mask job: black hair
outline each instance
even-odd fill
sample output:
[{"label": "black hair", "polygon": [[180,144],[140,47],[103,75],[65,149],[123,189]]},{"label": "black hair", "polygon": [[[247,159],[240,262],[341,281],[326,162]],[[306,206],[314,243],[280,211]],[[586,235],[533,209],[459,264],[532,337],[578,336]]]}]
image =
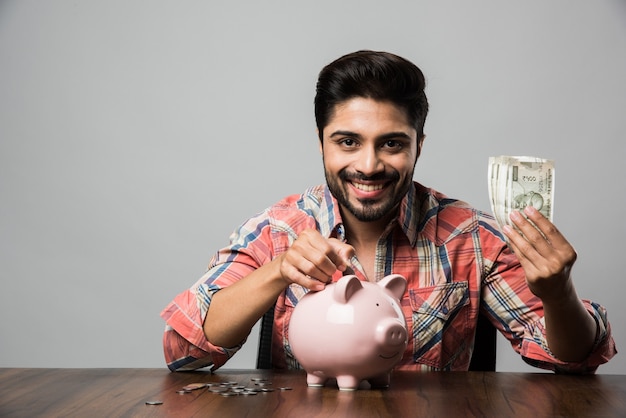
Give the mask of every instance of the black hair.
[{"label": "black hair", "polygon": [[320,141],[322,140],[322,133],[332,116],[336,105],[356,97],[370,98],[379,101],[389,101],[405,111],[409,122],[416,130],[418,139],[422,137],[425,120],[428,112],[428,102],[424,91],[425,87],[425,79],[423,73],[416,65],[405,59],[391,53],[366,50],[362,50],[345,55],[330,63],[321,70],[317,81],[315,101],[315,115]]}]

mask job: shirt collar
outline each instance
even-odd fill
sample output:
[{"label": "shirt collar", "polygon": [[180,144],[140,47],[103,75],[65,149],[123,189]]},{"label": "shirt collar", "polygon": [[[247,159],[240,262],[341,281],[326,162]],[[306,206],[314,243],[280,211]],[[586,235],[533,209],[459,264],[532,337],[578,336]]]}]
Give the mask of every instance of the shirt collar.
[{"label": "shirt collar", "polygon": [[319,224],[319,228],[321,235],[328,238],[333,237],[345,242],[345,232],[338,203],[330,191],[327,185],[324,185],[317,189],[321,191],[320,200],[321,215],[318,220]]},{"label": "shirt collar", "polygon": [[422,186],[414,182],[401,202],[399,214],[397,220],[401,228],[409,241],[410,245],[413,247],[417,244],[418,230],[418,224],[420,217],[420,206],[417,202],[418,195],[415,190],[418,188],[422,188]]}]

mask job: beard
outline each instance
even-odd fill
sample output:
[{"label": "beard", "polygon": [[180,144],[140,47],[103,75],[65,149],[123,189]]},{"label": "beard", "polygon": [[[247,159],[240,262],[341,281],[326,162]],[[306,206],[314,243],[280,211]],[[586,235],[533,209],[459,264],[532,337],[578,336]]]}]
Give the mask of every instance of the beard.
[{"label": "beard", "polygon": [[[357,173],[349,173],[343,168],[335,177],[325,169],[325,175],[327,184],[331,193],[342,207],[349,211],[356,218],[362,222],[371,222],[380,220],[390,215],[397,207],[407,193],[412,183],[413,172],[402,181],[400,175],[397,171],[380,173],[370,177]],[[383,181],[386,183],[385,187],[396,189],[390,198],[384,200],[366,199],[357,199],[358,204],[351,202],[349,198],[347,183],[352,180],[371,181]]]}]

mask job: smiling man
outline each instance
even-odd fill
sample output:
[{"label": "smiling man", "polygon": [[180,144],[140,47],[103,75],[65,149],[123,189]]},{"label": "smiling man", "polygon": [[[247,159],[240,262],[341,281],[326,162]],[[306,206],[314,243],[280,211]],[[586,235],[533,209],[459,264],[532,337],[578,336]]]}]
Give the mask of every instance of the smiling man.
[{"label": "smiling man", "polygon": [[170,370],[186,370],[209,366],[219,368],[242,346],[257,320],[274,305],[272,360],[275,368],[298,368],[289,345],[289,320],[295,306],[307,291],[319,291],[352,270],[360,280],[377,281],[394,272],[407,278],[408,289],[401,303],[409,331],[409,343],[398,368],[411,370],[468,370],[472,353],[478,315],[485,315],[528,363],[551,370],[583,373],[592,372],[616,353],[604,307],[578,298],[570,275],[577,253],[551,222],[530,206],[524,210],[528,220],[516,212],[510,217],[519,230],[507,228],[501,233],[492,217],[412,180],[424,139],[423,127],[428,110],[423,73],[412,62],[386,52],[360,51],[342,57],[326,66],[319,75],[315,100],[315,113],[327,184],[313,187],[301,194],[289,196],[241,225],[231,237],[231,244],[216,253],[206,273],[190,289],[177,296],[161,313],[166,323],[164,352]]}]

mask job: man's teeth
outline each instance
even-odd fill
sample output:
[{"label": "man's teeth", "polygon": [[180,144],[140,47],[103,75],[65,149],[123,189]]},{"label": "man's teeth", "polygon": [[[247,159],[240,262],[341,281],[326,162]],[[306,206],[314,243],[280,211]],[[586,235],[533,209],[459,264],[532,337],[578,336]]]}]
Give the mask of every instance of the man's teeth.
[{"label": "man's teeth", "polygon": [[351,183],[355,186],[354,187],[358,189],[366,192],[370,192],[378,190],[380,190],[385,186],[382,184],[377,184],[373,185],[356,183]]}]

